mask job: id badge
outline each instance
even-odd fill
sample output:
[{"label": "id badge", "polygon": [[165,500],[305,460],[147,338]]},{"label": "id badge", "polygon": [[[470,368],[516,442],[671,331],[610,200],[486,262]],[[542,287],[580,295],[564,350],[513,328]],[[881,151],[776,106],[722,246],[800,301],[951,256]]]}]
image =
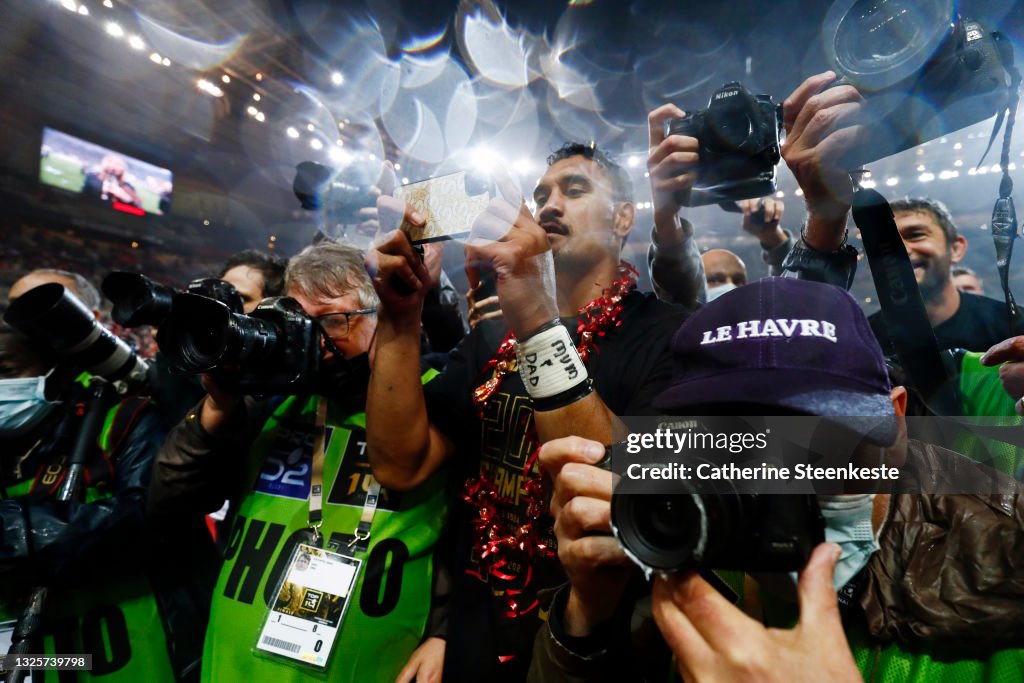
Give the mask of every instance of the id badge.
[{"label": "id badge", "polygon": [[260,633],[257,643],[257,650],[300,662],[322,669],[326,667],[339,632],[361,567],[361,560],[301,543],[293,553],[286,572]]}]

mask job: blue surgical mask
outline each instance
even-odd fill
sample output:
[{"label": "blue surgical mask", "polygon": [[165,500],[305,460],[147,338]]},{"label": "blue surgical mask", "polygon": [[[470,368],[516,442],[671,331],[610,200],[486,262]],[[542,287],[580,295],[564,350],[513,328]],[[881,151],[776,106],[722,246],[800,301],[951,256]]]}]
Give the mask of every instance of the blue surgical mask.
[{"label": "blue surgical mask", "polygon": [[854,495],[818,496],[819,506],[826,523],[825,536],[826,541],[839,545],[841,552],[834,574],[834,585],[838,591],[867,565],[870,558],[879,548],[872,525],[872,516],[874,504],[874,494],[858,494]]},{"label": "blue surgical mask", "polygon": [[721,285],[717,285],[712,287],[708,287],[706,292],[707,302],[711,302],[727,292],[738,289],[737,285],[730,282]]},{"label": "blue surgical mask", "polygon": [[46,376],[28,378],[8,379],[0,380],[0,436],[15,436],[28,432],[43,420],[57,403],[48,401],[45,396]]}]

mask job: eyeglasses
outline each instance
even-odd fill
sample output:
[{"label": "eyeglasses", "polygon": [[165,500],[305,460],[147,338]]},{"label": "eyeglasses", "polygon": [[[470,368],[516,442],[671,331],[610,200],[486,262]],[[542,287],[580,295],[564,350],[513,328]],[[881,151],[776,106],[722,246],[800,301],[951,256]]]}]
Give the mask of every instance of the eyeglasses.
[{"label": "eyeglasses", "polygon": [[372,314],[376,312],[376,308],[367,308],[354,311],[331,313],[325,314],[315,318],[328,335],[332,337],[344,337],[348,335],[351,327],[351,317],[354,316]]}]

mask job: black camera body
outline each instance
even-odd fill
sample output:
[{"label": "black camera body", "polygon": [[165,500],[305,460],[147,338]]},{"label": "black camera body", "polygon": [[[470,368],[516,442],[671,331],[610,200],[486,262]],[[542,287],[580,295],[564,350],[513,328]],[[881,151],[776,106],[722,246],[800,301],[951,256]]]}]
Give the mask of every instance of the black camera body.
[{"label": "black camera body", "polygon": [[321,360],[321,328],[294,299],[287,297],[267,298],[248,316],[235,311],[222,302],[202,296],[187,293],[174,296],[172,310],[158,330],[157,343],[175,368],[185,373],[212,373],[220,387],[233,393],[262,395],[310,393],[316,389]]},{"label": "black camera body", "polygon": [[675,197],[682,206],[697,206],[771,195],[776,191],[776,166],[781,159],[780,142],[783,132],[782,107],[774,103],[769,95],[755,95],[738,82],[729,82],[712,95],[707,109],[665,122],[665,134],[698,138],[700,159],[695,186],[688,192],[681,192]]},{"label": "black camera body", "polygon": [[311,161],[306,161],[297,165],[292,190],[305,210],[327,209],[334,217],[347,222],[359,222],[358,212],[362,209],[376,206],[376,195],[374,189],[379,173],[364,164],[352,163],[339,170]]},{"label": "black camera body", "polygon": [[630,492],[617,487],[612,496],[611,515],[613,532],[632,559],[644,569],[662,572],[678,572],[705,568],[754,572],[786,572],[802,570],[816,545],[824,541],[824,522],[815,496],[807,494],[741,494],[730,492],[715,494],[687,492],[681,484],[677,493]]},{"label": "black camera body", "polygon": [[1013,49],[1008,39],[977,21],[960,17],[952,0],[934,0],[918,3],[896,1],[842,0],[831,7],[823,26],[826,52],[840,84],[852,84],[865,96],[864,111],[868,135],[844,162],[848,169],[888,156],[981,121],[1005,109],[1009,100],[1011,79],[1008,69],[1013,63]]}]

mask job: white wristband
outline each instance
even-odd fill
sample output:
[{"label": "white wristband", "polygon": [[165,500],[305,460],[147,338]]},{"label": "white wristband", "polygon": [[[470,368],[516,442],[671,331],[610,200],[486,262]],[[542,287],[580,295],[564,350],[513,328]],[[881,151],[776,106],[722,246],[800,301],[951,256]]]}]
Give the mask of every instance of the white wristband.
[{"label": "white wristband", "polygon": [[565,392],[587,381],[588,373],[565,326],[559,323],[540,331],[529,338],[517,344],[516,351],[519,372],[526,389],[532,399],[542,399]]}]

